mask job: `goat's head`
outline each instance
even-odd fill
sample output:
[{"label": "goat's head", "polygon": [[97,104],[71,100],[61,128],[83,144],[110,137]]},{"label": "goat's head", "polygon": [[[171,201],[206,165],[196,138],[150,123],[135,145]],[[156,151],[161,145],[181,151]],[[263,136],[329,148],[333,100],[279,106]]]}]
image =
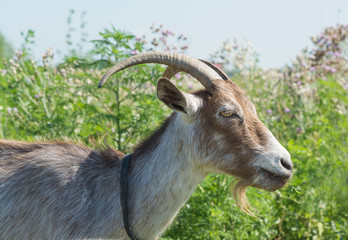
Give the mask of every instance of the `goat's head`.
[{"label": "goat's head", "polygon": [[[246,97],[242,90],[227,77],[227,75],[210,63],[180,54],[168,53],[145,53],[127,59],[115,65],[102,78],[99,87],[103,85],[107,78],[114,73],[131,66],[144,63],[157,63],[169,65],[157,85],[157,94],[159,99],[175,111],[180,112],[185,120],[194,126],[195,138],[198,143],[198,147],[201,166],[208,172],[215,172],[228,174],[236,176],[240,181],[236,186],[234,194],[239,197],[238,204],[245,209],[245,190],[247,186],[252,186],[270,191],[283,187],[292,175],[292,164],[289,154],[274,137],[259,119],[254,106]],[[169,80],[172,76],[181,71],[188,73],[197,79],[207,89],[192,94],[181,91]]]}]

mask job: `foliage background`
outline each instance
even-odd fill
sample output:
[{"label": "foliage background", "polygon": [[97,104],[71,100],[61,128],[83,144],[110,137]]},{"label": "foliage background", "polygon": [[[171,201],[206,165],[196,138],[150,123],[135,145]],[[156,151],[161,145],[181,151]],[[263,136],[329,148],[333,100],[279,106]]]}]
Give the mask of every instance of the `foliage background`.
[{"label": "foliage background", "polygon": [[[326,30],[312,38],[313,48],[303,50],[295,61],[281,69],[261,69],[258,65],[258,55],[247,41],[227,41],[211,56],[211,60],[223,67],[235,82],[244,89],[257,107],[260,118],[271,130],[277,138],[291,154],[294,165],[294,176],[286,188],[271,193],[252,188],[248,189],[248,196],[258,218],[246,215],[237,208],[231,194],[232,176],[209,175],[182,209],[175,221],[161,239],[347,239],[348,201],[348,170],[347,63],[347,38],[348,26],[339,25]],[[137,37],[130,33],[113,28],[102,31],[99,39],[93,41],[94,49],[85,53],[80,42],[87,41],[82,37],[79,44],[72,43],[70,36],[73,32],[67,33],[67,43],[70,47],[70,52],[60,64],[53,64],[54,54],[49,48],[38,62],[31,57],[31,47],[35,40],[35,32],[30,30],[24,37],[22,49],[11,55],[11,48],[1,36],[0,47],[3,60],[0,66],[0,138],[32,141],[46,139],[69,139],[89,145],[106,143],[125,152],[130,152],[135,143],[149,135],[171,112],[155,98],[155,84],[164,69],[158,65],[150,65],[131,68],[120,73],[102,89],[97,90],[97,84],[105,70],[119,60],[145,51],[171,51],[184,52],[188,48],[186,36],[176,34],[160,26],[152,25],[152,36]],[[201,87],[190,76],[183,74],[175,76],[174,82],[182,89],[188,91]]]}]

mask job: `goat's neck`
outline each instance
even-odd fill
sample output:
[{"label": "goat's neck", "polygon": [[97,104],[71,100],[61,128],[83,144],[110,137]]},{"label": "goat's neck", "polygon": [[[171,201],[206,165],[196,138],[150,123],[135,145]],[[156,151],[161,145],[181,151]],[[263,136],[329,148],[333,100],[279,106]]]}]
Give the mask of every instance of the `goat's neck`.
[{"label": "goat's neck", "polygon": [[131,192],[130,201],[131,208],[130,216],[131,225],[140,239],[152,239],[163,232],[168,224],[173,220],[182,206],[188,199],[196,187],[204,178],[206,174],[194,161],[196,147],[193,140],[194,134],[194,126],[190,123],[186,122],[181,114],[174,114],[154,148],[138,157],[134,162],[133,169],[130,173],[130,182],[129,191]]}]

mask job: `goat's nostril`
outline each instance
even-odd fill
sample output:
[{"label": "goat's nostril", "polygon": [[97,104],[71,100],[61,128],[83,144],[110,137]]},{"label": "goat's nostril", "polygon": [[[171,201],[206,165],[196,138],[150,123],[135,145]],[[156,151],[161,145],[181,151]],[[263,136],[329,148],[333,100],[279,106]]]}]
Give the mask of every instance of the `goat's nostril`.
[{"label": "goat's nostril", "polygon": [[288,170],[292,170],[292,164],[288,163],[285,159],[284,161],[284,157],[283,159],[282,157],[280,161],[282,166]]}]

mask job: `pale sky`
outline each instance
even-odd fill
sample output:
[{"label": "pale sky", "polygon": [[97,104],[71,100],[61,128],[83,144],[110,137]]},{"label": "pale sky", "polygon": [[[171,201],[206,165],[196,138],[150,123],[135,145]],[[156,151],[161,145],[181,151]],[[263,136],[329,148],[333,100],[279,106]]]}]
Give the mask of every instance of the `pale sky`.
[{"label": "pale sky", "polygon": [[148,33],[152,23],[163,24],[165,28],[178,34],[183,33],[189,38],[189,50],[187,54],[196,57],[208,59],[209,55],[221,47],[224,40],[236,37],[240,39],[245,37],[252,43],[254,48],[260,55],[260,64],[264,67],[279,67],[291,61],[301,49],[310,44],[309,37],[320,32],[326,26],[331,26],[339,23],[348,25],[348,0],[217,0],[213,1],[203,0],[178,0],[174,1],[156,0],[101,0],[97,1],[85,0],[0,0],[0,32],[18,49],[23,41],[20,32],[30,29],[34,30],[36,35],[34,51],[35,57],[39,58],[48,47],[53,47],[54,51],[60,50],[63,54],[67,50],[66,37],[68,30],[67,20],[70,9],[75,10],[74,25],[79,30],[79,18],[82,12],[86,12],[85,19],[87,23],[85,30],[88,34],[88,40],[98,39],[98,32],[113,25],[119,29],[128,31],[138,36]]}]

